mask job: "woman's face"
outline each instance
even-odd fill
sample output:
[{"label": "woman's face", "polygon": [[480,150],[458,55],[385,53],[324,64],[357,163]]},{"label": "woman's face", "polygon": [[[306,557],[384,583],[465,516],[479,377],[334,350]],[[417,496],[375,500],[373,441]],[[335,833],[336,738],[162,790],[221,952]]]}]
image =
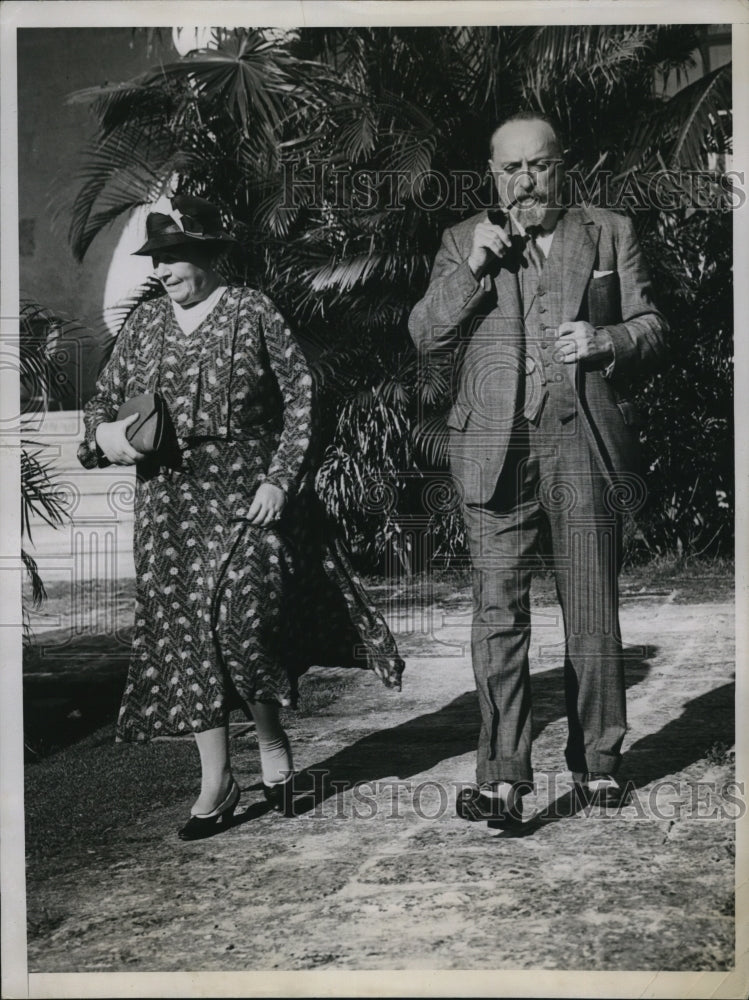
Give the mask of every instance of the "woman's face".
[{"label": "woman's face", "polygon": [[163,285],[172,301],[184,308],[194,305],[208,297],[220,283],[220,277],[212,268],[209,254],[203,247],[177,246],[173,249],[165,248],[154,253],[152,257],[154,272]]}]

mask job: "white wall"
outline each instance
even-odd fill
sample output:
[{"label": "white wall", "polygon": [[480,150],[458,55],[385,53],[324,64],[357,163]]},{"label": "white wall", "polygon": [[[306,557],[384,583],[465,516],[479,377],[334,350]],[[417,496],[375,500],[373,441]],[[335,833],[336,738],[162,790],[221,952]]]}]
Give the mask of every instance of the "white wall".
[{"label": "white wall", "polygon": [[60,528],[53,528],[37,518],[32,525],[32,545],[24,541],[24,546],[37,561],[41,577],[46,582],[58,580],[109,580],[114,582],[134,577],[132,548],[133,518],[134,468],[119,467],[96,470],[85,470],[77,460],[76,451],[83,434],[82,411],[48,413],[41,419],[30,416],[23,417],[22,438],[44,446],[44,455],[50,459],[56,480],[70,503],[71,520]]},{"label": "white wall", "polygon": [[[169,29],[154,37],[142,29],[117,28],[21,29],[18,33],[18,134],[21,297],[30,297],[40,304],[93,329],[102,344],[106,331],[101,318],[112,260],[121,238],[126,220],[117,221],[96,237],[82,263],[75,262],[68,241],[69,213],[62,207],[80,182],[76,176],[79,151],[91,136],[93,122],[88,105],[67,103],[67,97],[73,91],[132,78],[159,61],[176,58]],[[75,395],[90,396],[102,353],[93,344],[84,342],[79,348],[71,344],[71,354],[78,356],[79,370],[71,363],[68,405],[80,405]],[[114,294],[131,276],[124,274],[109,281],[109,294]],[[139,273],[149,270],[147,261],[140,263]],[[125,239],[128,248],[133,239],[130,233]]]}]

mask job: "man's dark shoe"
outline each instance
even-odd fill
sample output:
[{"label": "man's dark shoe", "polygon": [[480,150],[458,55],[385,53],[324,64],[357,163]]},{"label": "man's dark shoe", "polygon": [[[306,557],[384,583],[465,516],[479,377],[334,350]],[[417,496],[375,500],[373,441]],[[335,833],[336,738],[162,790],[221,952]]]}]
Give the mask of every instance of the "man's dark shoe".
[{"label": "man's dark shoe", "polygon": [[610,808],[620,808],[626,805],[630,798],[629,783],[620,784],[611,774],[595,772],[580,773],[575,771],[573,778],[575,789],[575,793],[579,801],[586,806],[592,806]]},{"label": "man's dark shoe", "polygon": [[522,823],[523,805],[522,794],[531,787],[526,783],[514,783],[513,788],[514,793],[509,808],[503,797],[482,794],[480,788],[476,786],[464,787],[458,794],[456,801],[456,812],[459,817],[470,822],[490,821],[494,825],[513,825]]}]

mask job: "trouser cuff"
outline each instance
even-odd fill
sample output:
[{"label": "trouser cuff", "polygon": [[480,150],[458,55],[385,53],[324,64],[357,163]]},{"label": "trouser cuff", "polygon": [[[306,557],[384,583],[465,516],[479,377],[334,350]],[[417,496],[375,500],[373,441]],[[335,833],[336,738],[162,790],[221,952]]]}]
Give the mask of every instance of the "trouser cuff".
[{"label": "trouser cuff", "polygon": [[584,757],[574,756],[567,756],[567,766],[571,772],[603,773],[613,776],[618,772],[622,758],[621,754],[586,753]]},{"label": "trouser cuff", "polygon": [[532,766],[518,762],[510,763],[493,760],[477,764],[476,776],[478,785],[503,781],[513,783],[518,782],[524,782],[533,786],[534,778]]}]

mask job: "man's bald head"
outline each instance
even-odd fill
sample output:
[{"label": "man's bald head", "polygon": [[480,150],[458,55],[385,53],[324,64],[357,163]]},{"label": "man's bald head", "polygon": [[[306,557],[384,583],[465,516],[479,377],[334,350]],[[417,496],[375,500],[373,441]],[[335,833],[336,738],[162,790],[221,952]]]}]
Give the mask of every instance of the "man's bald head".
[{"label": "man's bald head", "polygon": [[503,120],[492,132],[490,140],[490,156],[494,158],[496,141],[500,132],[515,123],[530,122],[544,123],[553,136],[556,154],[562,158],[565,146],[564,136],[560,125],[551,117],[541,112],[522,111],[514,114]]}]

